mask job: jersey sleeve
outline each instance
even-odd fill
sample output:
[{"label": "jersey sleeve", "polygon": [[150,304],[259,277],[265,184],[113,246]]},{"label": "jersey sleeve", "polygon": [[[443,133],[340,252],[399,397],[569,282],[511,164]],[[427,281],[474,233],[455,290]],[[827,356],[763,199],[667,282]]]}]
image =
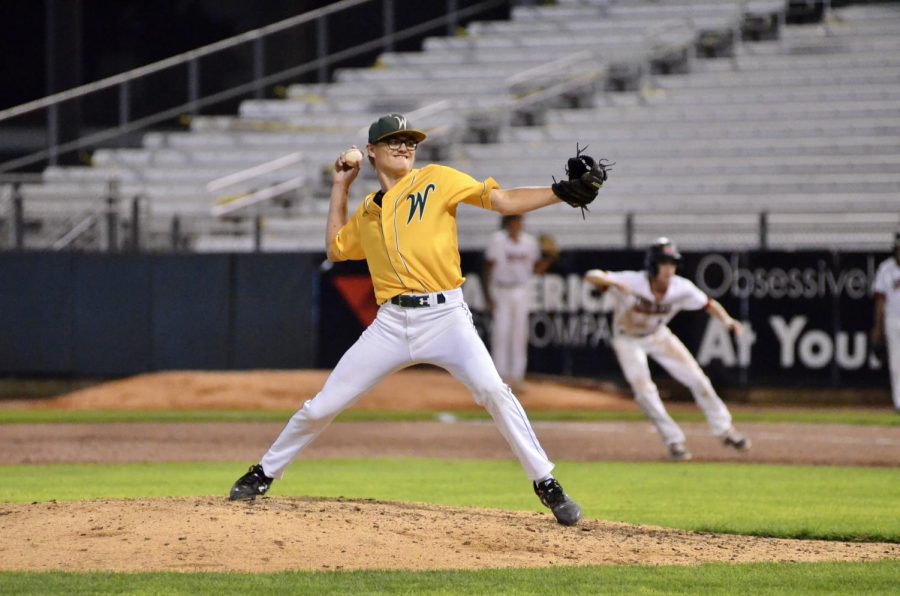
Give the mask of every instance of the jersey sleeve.
[{"label": "jersey sleeve", "polygon": [[684,310],[699,310],[706,307],[709,303],[710,299],[708,295],[699,288],[691,281],[683,277],[685,297],[682,306]]},{"label": "jersey sleeve", "polygon": [[609,281],[613,282],[614,285],[609,286],[607,293],[622,297],[626,295],[616,286],[621,285],[626,287],[630,290],[634,290],[634,276],[628,271],[605,271],[604,275]]},{"label": "jersey sleeve", "polygon": [[605,277],[611,281],[617,284],[621,284],[631,288],[633,284],[632,280],[633,276],[629,275],[629,272],[625,271],[605,271]]},{"label": "jersey sleeve", "polygon": [[492,190],[501,186],[491,177],[483,181],[479,181],[468,175],[455,169],[440,165],[443,181],[448,187],[448,208],[454,209],[461,203],[465,203],[488,210],[492,209],[490,195]]},{"label": "jersey sleeve", "polygon": [[351,260],[361,260],[365,258],[360,239],[359,227],[359,223],[361,215],[362,205],[357,211],[338,232],[332,242],[332,252],[336,256],[338,261]]},{"label": "jersey sleeve", "polygon": [[877,270],[875,279],[872,287],[873,293],[885,295],[888,293],[889,286],[888,277],[888,268],[886,265],[887,262],[883,262]]}]

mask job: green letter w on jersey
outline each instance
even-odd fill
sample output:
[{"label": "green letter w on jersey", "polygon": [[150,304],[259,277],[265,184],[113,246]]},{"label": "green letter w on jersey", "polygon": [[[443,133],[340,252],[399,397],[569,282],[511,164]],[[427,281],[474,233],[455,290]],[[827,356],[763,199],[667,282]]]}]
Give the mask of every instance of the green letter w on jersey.
[{"label": "green letter w on jersey", "polygon": [[410,202],[410,209],[407,224],[409,224],[418,210],[418,215],[419,221],[421,221],[424,213],[425,206],[429,192],[436,188],[434,184],[430,184],[425,188],[424,193],[409,194],[407,198]]}]

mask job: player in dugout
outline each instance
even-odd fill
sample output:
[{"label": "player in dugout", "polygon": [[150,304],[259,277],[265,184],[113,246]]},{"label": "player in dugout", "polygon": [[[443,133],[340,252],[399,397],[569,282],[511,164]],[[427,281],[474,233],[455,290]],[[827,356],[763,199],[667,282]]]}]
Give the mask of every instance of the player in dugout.
[{"label": "player in dugout", "polygon": [[413,128],[402,114],[387,114],[370,125],[365,151],[381,188],[366,195],[349,218],[347,208],[350,189],[360,170],[359,156],[344,152],[334,163],[325,245],[329,261],[366,260],[379,306],[376,319],[342,357],[318,394],[300,407],[260,461],[232,485],[230,500],[249,500],[266,493],[275,479],[281,479],[288,465],[343,411],[390,373],[421,362],[441,366],[467,387],[477,403],[485,408],[524,469],[541,503],[551,510],[559,524],[576,525],[582,514],[580,506],[568,496],[552,474],[554,466],[543,450],[520,403],[498,373],[473,324],[471,314],[463,298],[455,212],[461,203],[511,216],[565,201],[580,208],[594,199],[607,174],[588,156],[589,166],[569,172],[569,178],[549,186],[502,189],[492,177],[482,181],[449,167],[433,164],[414,168],[417,147],[426,139],[426,132]]}]

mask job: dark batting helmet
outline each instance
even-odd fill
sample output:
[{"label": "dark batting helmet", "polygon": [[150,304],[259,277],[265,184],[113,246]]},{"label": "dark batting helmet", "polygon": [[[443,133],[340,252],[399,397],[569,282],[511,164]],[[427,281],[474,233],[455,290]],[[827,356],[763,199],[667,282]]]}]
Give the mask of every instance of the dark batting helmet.
[{"label": "dark batting helmet", "polygon": [[651,277],[655,277],[658,272],[658,264],[666,262],[677,264],[681,262],[682,256],[673,242],[666,237],[659,237],[648,248],[645,255],[645,269]]}]

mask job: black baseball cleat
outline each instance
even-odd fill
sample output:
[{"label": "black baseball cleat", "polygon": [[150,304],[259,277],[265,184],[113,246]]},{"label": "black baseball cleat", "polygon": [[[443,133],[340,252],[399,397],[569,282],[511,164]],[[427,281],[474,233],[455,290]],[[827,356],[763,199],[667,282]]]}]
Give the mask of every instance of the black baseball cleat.
[{"label": "black baseball cleat", "polygon": [[257,464],[250,467],[248,472],[238,479],[232,487],[229,496],[229,500],[255,500],[256,497],[265,495],[275,478],[269,477],[265,474],[261,465]]},{"label": "black baseball cleat", "polygon": [[691,452],[687,449],[683,443],[673,443],[668,446],[670,459],[677,462],[686,461],[690,461],[693,457]]},{"label": "black baseball cleat", "polygon": [[568,526],[574,525],[581,519],[582,515],[580,506],[566,495],[562,488],[556,479],[551,478],[540,483],[534,481],[533,485],[535,493],[539,498],[541,503],[550,509],[560,524]]},{"label": "black baseball cleat", "polygon": [[738,451],[746,451],[751,447],[751,443],[749,439],[735,430],[734,428],[730,428],[725,434],[721,436],[721,440],[724,445],[732,448]]}]

